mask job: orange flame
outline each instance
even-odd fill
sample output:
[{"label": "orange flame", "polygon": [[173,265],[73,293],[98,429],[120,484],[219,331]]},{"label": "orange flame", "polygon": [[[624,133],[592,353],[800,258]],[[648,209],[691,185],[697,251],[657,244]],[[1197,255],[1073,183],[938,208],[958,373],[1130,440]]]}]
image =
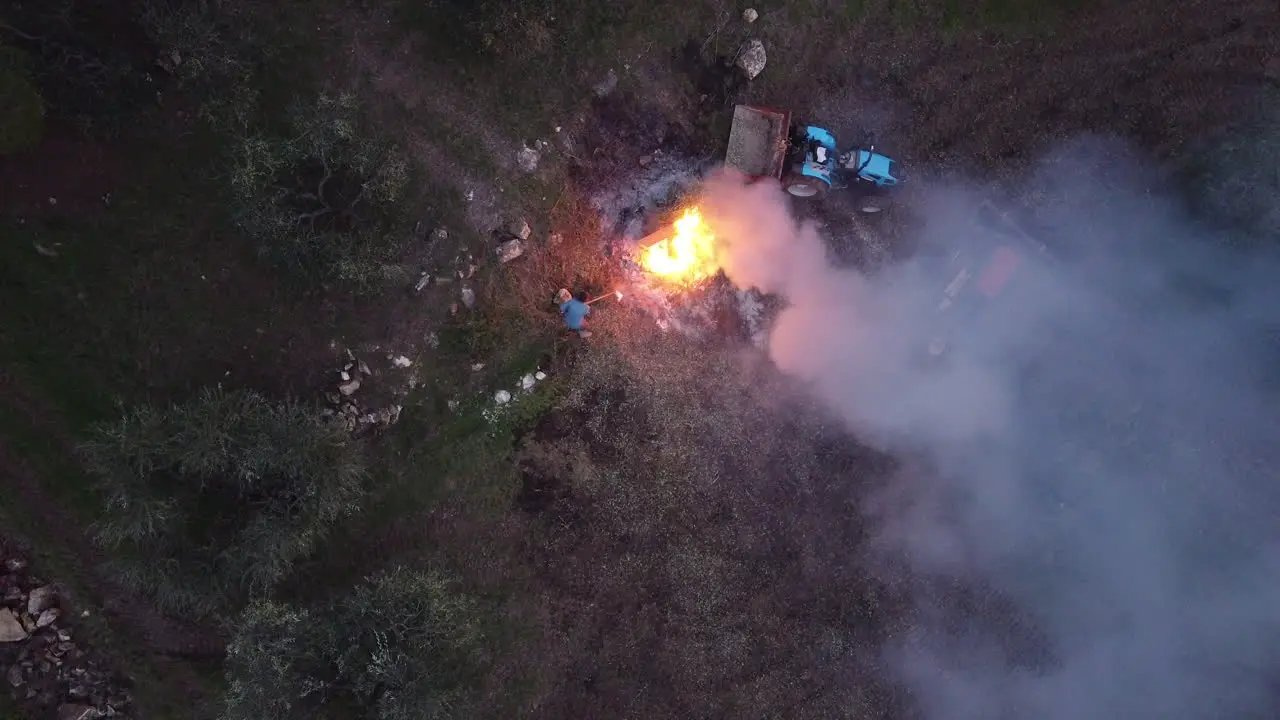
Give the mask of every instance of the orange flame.
[{"label": "orange flame", "polygon": [[715,237],[703,219],[697,208],[690,208],[675,222],[672,235],[642,250],[640,264],[646,271],[662,280],[673,284],[687,286],[695,284],[712,276],[719,270],[715,249]]}]

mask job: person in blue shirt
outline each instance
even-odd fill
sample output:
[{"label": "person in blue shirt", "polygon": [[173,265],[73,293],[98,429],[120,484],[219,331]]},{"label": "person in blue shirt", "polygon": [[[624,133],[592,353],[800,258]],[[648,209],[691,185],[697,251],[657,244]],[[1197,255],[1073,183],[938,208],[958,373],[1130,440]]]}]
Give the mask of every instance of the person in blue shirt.
[{"label": "person in blue shirt", "polygon": [[557,300],[562,317],[568,329],[576,333],[583,339],[590,337],[591,332],[585,328],[585,320],[592,310],[587,303],[587,293],[581,292],[574,296],[566,289],[561,288],[557,294]]}]

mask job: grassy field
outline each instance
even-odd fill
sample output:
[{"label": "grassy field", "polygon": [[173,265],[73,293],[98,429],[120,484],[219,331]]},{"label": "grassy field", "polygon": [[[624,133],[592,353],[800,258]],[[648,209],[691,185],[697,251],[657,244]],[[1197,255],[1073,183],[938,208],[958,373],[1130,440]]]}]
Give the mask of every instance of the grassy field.
[{"label": "grassy field", "polygon": [[[0,524],[31,541],[41,572],[59,579],[87,606],[117,596],[87,550],[103,505],[74,453],[87,428],[139,403],[181,403],[213,384],[317,402],[334,392],[349,349],[374,368],[357,399],[404,406],[398,425],[358,440],[374,469],[366,506],[275,590],[274,598],[303,606],[346,595],[364,576],[399,565],[444,570],[481,603],[487,659],[461,714],[468,717],[907,717],[910,700],[875,671],[875,648],[910,620],[906,592],[867,575],[857,498],[892,470],[893,462],[845,439],[803,394],[740,344],[698,344],[662,334],[634,307],[602,310],[591,350],[561,334],[551,296],[560,285],[607,291],[621,278],[592,199],[663,146],[710,158],[717,154],[732,101],[764,102],[825,118],[842,131],[882,122],[894,151],[922,161],[1004,172],[1056,135],[1110,126],[1168,153],[1177,139],[1222,124],[1217,93],[1192,106],[1174,69],[1151,69],[1133,100],[1118,106],[1128,68],[1166,51],[1157,27],[1134,58],[1090,51],[1089,32],[1121,32],[1151,15],[1141,8],[1112,19],[1084,0],[884,3],[871,0],[759,4],[757,24],[743,23],[740,7],[720,2],[651,3],[327,0],[323,3],[203,2],[59,3],[21,5],[0,15],[0,40],[33,58],[24,69],[45,101],[42,141],[31,149],[1,156],[0,279],[0,446],[21,492],[2,495]],[[305,158],[318,129],[290,122],[287,108],[323,97],[352,97],[354,113],[323,127],[390,148],[406,162],[404,189],[366,217],[326,230],[323,262],[360,268],[361,284],[338,271],[300,277],[261,252],[274,236],[245,223],[244,159],[250,150],[283,146]],[[214,717],[222,678],[215,653],[194,662],[121,618],[90,631],[90,641],[137,675],[146,717]],[[723,68],[747,37],[763,37],[771,59],[759,81],[741,86]],[[1240,67],[1269,39],[1221,35],[1187,47],[1189,65],[1229,44]],[[534,229],[522,259],[498,264],[493,233],[517,219]],[[492,393],[539,369],[550,377],[495,414]],[[383,175],[355,150],[345,161],[354,187]],[[320,166],[299,161],[298,184],[329,177],[329,154]],[[538,170],[520,171],[515,154],[524,145],[540,148]],[[1092,62],[1087,74],[1049,75],[1075,58]],[[257,195],[268,197],[285,173],[263,172]],[[435,278],[421,293],[410,289],[423,271]],[[411,370],[390,365],[397,354],[412,358]],[[989,37],[1034,39],[1026,44],[988,42]],[[1168,104],[1172,120],[1149,114]]]}]

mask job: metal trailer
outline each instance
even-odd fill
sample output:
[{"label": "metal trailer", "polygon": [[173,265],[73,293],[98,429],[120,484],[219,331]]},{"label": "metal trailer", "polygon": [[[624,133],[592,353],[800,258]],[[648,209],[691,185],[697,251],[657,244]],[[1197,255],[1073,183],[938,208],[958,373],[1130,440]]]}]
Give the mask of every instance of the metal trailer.
[{"label": "metal trailer", "polygon": [[754,180],[772,178],[780,181],[786,168],[790,142],[791,116],[789,112],[758,106],[736,105],[725,159],[726,165],[733,167]]}]

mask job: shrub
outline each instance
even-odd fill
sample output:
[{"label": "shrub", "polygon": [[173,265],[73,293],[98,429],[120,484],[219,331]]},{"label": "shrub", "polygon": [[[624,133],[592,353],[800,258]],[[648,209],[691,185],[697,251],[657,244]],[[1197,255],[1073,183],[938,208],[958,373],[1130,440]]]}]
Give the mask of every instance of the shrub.
[{"label": "shrub", "polygon": [[259,103],[254,67],[273,60],[270,45],[255,38],[253,23],[237,5],[216,0],[143,0],[139,10],[140,23],[158,52],[158,64],[174,77],[182,88],[200,101],[200,115],[217,130],[242,132],[254,121]]},{"label": "shrub", "polygon": [[408,182],[409,165],[397,148],[378,142],[359,129],[354,96],[322,94],[314,103],[293,106],[284,133],[251,132],[240,138],[235,149],[230,182],[237,204],[238,225],[261,243],[262,253],[281,267],[316,282],[339,281],[367,287],[394,274],[392,261],[403,245],[395,240],[394,209]]},{"label": "shrub", "polygon": [[226,658],[228,685],[222,720],[285,720],[321,717],[321,708],[343,707],[353,717],[374,720],[457,717],[463,694],[479,661],[475,604],[452,588],[450,581],[435,574],[399,569],[367,580],[348,596],[310,610],[269,602],[255,602],[244,612]]},{"label": "shrub", "polygon": [[366,474],[359,450],[341,431],[322,423],[310,410],[294,402],[272,403],[253,392],[216,390],[205,390],[192,402],[167,408],[141,407],[112,423],[95,426],[83,450],[104,500],[104,514],[96,529],[98,542],[113,551],[115,568],[127,583],[151,596],[168,612],[198,616],[227,611],[273,588],[297,561],[313,553],[329,529],[340,519],[358,510]]}]

